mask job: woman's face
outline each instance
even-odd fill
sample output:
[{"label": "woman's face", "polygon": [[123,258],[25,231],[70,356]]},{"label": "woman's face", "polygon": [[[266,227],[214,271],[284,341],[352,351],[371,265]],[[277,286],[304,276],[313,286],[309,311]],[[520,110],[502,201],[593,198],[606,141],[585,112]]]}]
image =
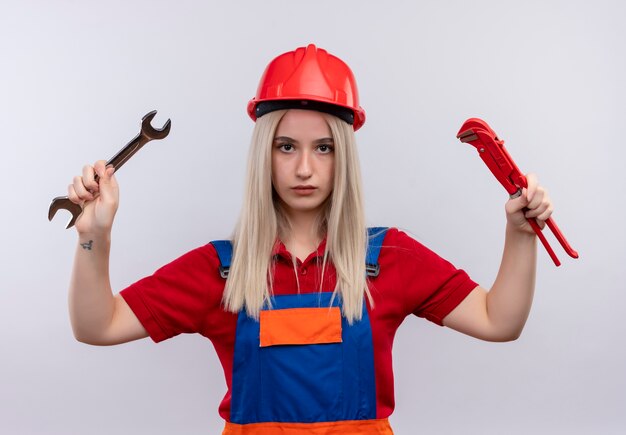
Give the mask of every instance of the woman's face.
[{"label": "woman's face", "polygon": [[330,129],[321,113],[311,110],[304,110],[292,109],[285,114],[278,125],[275,135],[272,148],[272,178],[273,186],[289,215],[293,217],[304,214],[317,213],[321,211],[322,205],[332,192],[334,172],[334,143]]}]

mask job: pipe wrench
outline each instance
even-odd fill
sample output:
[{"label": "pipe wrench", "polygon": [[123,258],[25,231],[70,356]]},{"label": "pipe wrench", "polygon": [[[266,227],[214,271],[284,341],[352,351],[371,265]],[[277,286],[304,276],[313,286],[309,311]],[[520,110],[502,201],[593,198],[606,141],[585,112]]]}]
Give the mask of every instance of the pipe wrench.
[{"label": "pipe wrench", "polygon": [[[481,158],[513,199],[522,194],[522,188],[528,187],[526,178],[517,166],[505,148],[504,143],[490,127],[486,122],[478,118],[470,118],[464,122],[457,135],[461,142],[470,144],[476,148]],[[545,222],[567,254],[573,258],[579,258],[578,253],[572,249],[551,217]],[[528,221],[556,266],[561,264],[545,237],[534,218],[528,219]]]}]

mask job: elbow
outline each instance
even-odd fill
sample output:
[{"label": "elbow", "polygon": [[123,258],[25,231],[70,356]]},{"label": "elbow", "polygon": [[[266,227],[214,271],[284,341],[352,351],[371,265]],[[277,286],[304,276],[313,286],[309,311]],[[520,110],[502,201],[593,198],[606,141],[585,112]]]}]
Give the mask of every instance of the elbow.
[{"label": "elbow", "polygon": [[109,343],[105,341],[86,337],[79,337],[75,335],[76,340],[81,343],[94,346],[108,346],[112,343]]},{"label": "elbow", "polygon": [[490,330],[490,337],[489,341],[498,342],[510,342],[515,341],[520,338],[521,335],[526,323],[526,319],[516,319],[508,318],[507,321],[491,322],[489,330]]},{"label": "elbow", "polygon": [[508,336],[505,336],[497,338],[499,339],[491,340],[494,342],[503,343],[516,341],[519,337],[521,335],[512,335]]},{"label": "elbow", "polygon": [[73,335],[76,341],[83,343],[88,344],[88,340],[84,333],[74,323],[72,320],[71,326]]},{"label": "elbow", "polygon": [[84,344],[100,346],[107,345],[107,330],[101,326],[92,322],[85,321],[84,319],[73,315],[74,313],[70,312],[70,323],[73,335],[76,341]]},{"label": "elbow", "polygon": [[73,333],[75,340],[81,343],[93,345],[94,343],[92,339],[87,335],[83,334],[79,331],[74,330]]},{"label": "elbow", "polygon": [[500,332],[499,334],[494,334],[489,341],[496,342],[509,342],[516,341],[521,335],[523,328],[513,330]]},{"label": "elbow", "polygon": [[83,327],[82,329],[80,326],[70,314],[70,316],[71,326],[73,335],[76,341],[86,344],[91,344],[89,338],[89,334],[87,334]]},{"label": "elbow", "polygon": [[92,334],[87,333],[76,328],[73,328],[73,334],[75,339],[79,342],[85,344],[97,346],[107,345],[103,340],[97,337]]}]

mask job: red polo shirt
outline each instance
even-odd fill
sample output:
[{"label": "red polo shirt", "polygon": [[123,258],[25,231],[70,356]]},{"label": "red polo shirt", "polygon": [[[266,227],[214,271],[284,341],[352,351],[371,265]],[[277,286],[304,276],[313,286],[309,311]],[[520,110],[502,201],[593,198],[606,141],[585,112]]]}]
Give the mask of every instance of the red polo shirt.
[{"label": "red polo shirt", "polygon": [[[374,302],[373,307],[367,306],[372,329],[376,382],[377,418],[386,418],[394,411],[394,392],[392,362],[392,344],[397,329],[407,315],[414,314],[441,325],[443,320],[477,285],[463,270],[459,269],[401,231],[391,227],[386,234],[379,257],[380,275],[370,280],[369,286]],[[220,277],[217,253],[210,243],[184,255],[125,289],[120,293],[156,343],[182,333],[199,333],[211,340],[223,367],[228,389],[219,407],[220,416],[229,422],[231,380],[237,315],[224,311],[221,303],[225,280]],[[306,293],[319,291],[325,241],[303,261],[298,260],[294,268],[291,256],[282,243],[277,243],[275,250],[274,295],[298,293]],[[323,291],[333,291],[335,284],[335,269],[328,263],[323,280]]]}]

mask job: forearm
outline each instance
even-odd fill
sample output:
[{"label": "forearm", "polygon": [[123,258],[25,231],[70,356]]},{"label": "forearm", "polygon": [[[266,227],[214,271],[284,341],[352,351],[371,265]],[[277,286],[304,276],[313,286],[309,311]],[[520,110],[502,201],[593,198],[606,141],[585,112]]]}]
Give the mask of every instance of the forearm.
[{"label": "forearm", "polygon": [[537,245],[535,234],[517,231],[507,224],[504,249],[501,264],[495,281],[487,296],[487,313],[491,326],[508,339],[515,339],[520,335],[530,312],[535,288]]},{"label": "forearm", "polygon": [[70,318],[74,334],[77,340],[88,343],[96,344],[103,333],[111,323],[115,306],[110,283],[109,270],[110,233],[95,235],[81,234],[78,241],[69,292],[69,308]]},{"label": "forearm", "polygon": [[537,240],[533,229],[527,219],[534,219],[541,229],[552,212],[552,205],[547,193],[538,183],[534,174],[528,174],[526,178],[528,183],[528,189],[524,188],[521,195],[511,199],[505,205],[507,220],[503,256],[497,276],[490,291],[478,286],[443,320],[443,324],[456,330],[481,339],[491,341],[510,341],[518,338],[521,333],[529,314],[533,299],[536,273]]}]

